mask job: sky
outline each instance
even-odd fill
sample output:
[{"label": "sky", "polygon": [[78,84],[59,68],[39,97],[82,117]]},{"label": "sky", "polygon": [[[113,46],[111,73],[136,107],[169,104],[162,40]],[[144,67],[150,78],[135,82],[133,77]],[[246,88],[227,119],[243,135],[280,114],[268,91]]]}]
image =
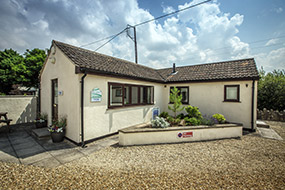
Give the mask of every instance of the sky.
[{"label": "sky", "polygon": [[[275,69],[285,69],[285,0],[212,0],[212,1],[156,21],[141,25],[136,27],[138,54],[138,62],[143,65],[155,68],[171,67],[173,63],[180,66],[199,64],[255,57],[258,69],[262,67],[269,72]],[[134,25],[157,17],[205,1],[202,0],[83,0],[0,0],[0,50],[12,48],[22,54],[27,49],[39,48],[44,49],[50,48],[52,39],[91,50],[95,50],[106,41],[85,45],[118,33],[130,25]],[[134,42],[124,32],[101,48],[98,52],[134,62]],[[129,30],[129,35],[133,36],[133,31]]]}]

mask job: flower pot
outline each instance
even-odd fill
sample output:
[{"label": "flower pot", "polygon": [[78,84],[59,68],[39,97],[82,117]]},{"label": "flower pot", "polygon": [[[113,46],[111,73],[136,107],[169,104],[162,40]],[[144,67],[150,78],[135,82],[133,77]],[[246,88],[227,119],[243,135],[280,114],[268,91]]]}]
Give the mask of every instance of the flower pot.
[{"label": "flower pot", "polygon": [[38,128],[42,128],[47,127],[47,121],[43,121],[45,122],[36,122],[35,124],[37,129]]},{"label": "flower pot", "polygon": [[62,142],[63,140],[65,135],[64,132],[52,132],[51,135],[52,141],[55,143]]}]

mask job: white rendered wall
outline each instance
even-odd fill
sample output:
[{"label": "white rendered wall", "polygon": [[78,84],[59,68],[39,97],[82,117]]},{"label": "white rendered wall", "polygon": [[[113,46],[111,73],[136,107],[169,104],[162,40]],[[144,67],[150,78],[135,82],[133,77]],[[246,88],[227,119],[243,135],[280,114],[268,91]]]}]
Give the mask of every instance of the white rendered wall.
[{"label": "white rendered wall", "polygon": [[56,52],[54,56],[51,52],[48,58],[54,57],[56,61],[55,61],[54,65],[51,61],[53,59],[48,59],[44,66],[44,68],[41,74],[41,113],[48,113],[48,124],[51,125],[52,112],[51,107],[52,92],[51,89],[51,80],[58,79],[58,91],[62,91],[64,95],[58,96],[58,116],[67,116],[67,120],[66,137],[76,142],[80,142],[80,75],[75,75],[75,65],[61,52],[59,48],[56,48]]},{"label": "white rendered wall", "polygon": [[[131,80],[108,77],[102,76],[91,75],[87,75],[85,79],[84,92],[85,97],[84,102],[84,132],[85,140],[88,140],[105,135],[116,132],[120,129],[145,122],[149,122],[152,117],[152,111],[153,107],[162,107],[163,103],[165,102],[163,94],[164,94],[164,85],[156,83],[150,82],[146,82]],[[137,106],[116,108],[112,109],[108,109],[108,82],[118,83],[133,84],[139,85],[154,86],[154,105]],[[99,102],[91,102],[90,95],[92,89],[99,88],[102,92],[102,100]]]},{"label": "white rendered wall", "polygon": [[[171,84],[167,84],[167,99],[169,99],[169,88],[172,86],[189,86],[189,104],[193,106],[198,106],[202,114],[212,115],[216,113],[223,114],[228,121],[233,122],[242,123],[244,128],[251,128],[251,115],[252,93],[252,81],[232,81],[230,82],[214,82],[192,83]],[[240,102],[224,102],[224,85],[240,85]],[[254,117],[254,127],[256,127],[256,120],[257,98],[257,82],[255,82],[255,94]],[[167,105],[164,106],[163,110],[172,113],[172,112],[168,110]]]}]

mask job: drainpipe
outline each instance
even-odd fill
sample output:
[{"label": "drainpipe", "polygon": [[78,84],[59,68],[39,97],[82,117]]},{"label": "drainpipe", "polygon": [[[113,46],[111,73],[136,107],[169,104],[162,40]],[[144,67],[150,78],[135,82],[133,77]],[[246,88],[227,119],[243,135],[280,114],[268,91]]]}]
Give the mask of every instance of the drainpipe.
[{"label": "drainpipe", "polygon": [[81,144],[82,148],[83,148],[87,147],[85,146],[84,135],[84,78],[88,75],[85,73],[85,69],[79,69],[84,72],[84,74],[81,78],[81,82],[80,80],[81,84]]},{"label": "drainpipe", "polygon": [[254,115],[255,109],[254,111],[255,96],[255,80],[253,80],[252,85],[252,96],[251,111],[251,131],[253,132],[255,131],[254,126]]},{"label": "drainpipe", "polygon": [[41,85],[39,81],[38,86],[38,102],[39,100],[38,105],[38,114],[41,113]]}]

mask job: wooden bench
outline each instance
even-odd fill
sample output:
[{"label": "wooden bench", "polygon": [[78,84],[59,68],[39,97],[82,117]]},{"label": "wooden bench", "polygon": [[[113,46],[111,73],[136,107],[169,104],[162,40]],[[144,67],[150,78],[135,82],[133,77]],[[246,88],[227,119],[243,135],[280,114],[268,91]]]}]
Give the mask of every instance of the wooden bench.
[{"label": "wooden bench", "polygon": [[[6,123],[6,124],[8,127],[9,133],[11,131],[10,127],[10,123],[12,120],[13,119],[8,119],[7,114],[9,113],[7,112],[0,112],[0,123]],[[2,119],[3,116],[4,119]]]}]

